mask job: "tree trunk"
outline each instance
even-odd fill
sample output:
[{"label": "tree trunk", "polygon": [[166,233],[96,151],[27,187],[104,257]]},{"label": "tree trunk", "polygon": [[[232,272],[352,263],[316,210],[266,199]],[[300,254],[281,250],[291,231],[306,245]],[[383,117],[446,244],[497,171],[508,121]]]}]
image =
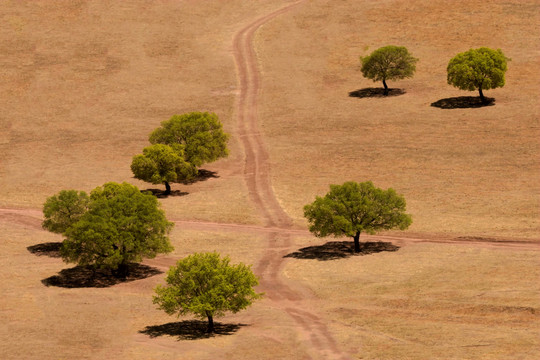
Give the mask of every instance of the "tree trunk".
[{"label": "tree trunk", "polygon": [[212,314],[210,312],[206,311],[206,314],[208,318],[208,322],[207,333],[214,333],[215,331],[213,319]]},{"label": "tree trunk", "polygon": [[384,92],[384,96],[387,96],[389,92],[389,88],[388,87],[385,80],[383,78]]},{"label": "tree trunk", "polygon": [[118,278],[125,279],[129,274],[129,264],[127,263],[122,262],[118,267],[114,273],[114,275]]},{"label": "tree trunk", "polygon": [[485,98],[483,94],[482,87],[479,87],[479,92],[480,98],[483,104],[484,103],[486,102]]},{"label": "tree trunk", "polygon": [[170,195],[171,191],[171,188],[168,182],[166,180],[164,183],[166,188],[166,192],[165,190],[164,195]]},{"label": "tree trunk", "polygon": [[360,236],[360,231],[357,231],[354,237],[354,252],[356,253],[360,252],[360,244],[359,240]]}]

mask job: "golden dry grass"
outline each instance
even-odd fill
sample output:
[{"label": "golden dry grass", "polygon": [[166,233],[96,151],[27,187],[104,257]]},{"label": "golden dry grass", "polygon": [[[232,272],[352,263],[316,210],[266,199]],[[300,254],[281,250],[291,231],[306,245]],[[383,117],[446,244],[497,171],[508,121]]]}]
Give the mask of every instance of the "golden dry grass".
[{"label": "golden dry grass", "polygon": [[[148,133],[174,114],[192,111],[212,111],[218,114],[228,132],[234,132],[236,125],[233,116],[236,87],[235,65],[231,53],[232,37],[237,28],[259,14],[265,14],[281,4],[254,0],[249,6],[240,1],[198,3],[188,2],[163,2],[150,4],[143,2],[118,3],[71,1],[21,2],[2,2],[2,22],[0,36],[0,63],[2,67],[2,81],[0,85],[3,113],[0,117],[0,168],[1,206],[40,207],[46,198],[62,189],[71,188],[88,191],[108,181],[129,181],[143,188],[154,188],[158,186],[134,181],[129,167],[132,157],[148,145]],[[218,173],[220,180],[190,186],[188,191],[194,201],[182,202],[169,210],[187,217],[255,222],[241,175],[242,152],[237,139],[233,136],[230,143],[231,157],[208,167]],[[186,192],[186,186],[178,185],[178,189]]]},{"label": "golden dry grass", "polygon": [[[487,236],[516,237],[539,239],[540,230],[540,169],[538,84],[540,77],[537,70],[540,60],[536,51],[540,46],[540,5],[538,1],[420,1],[384,1],[354,2],[310,1],[298,11],[283,15],[262,28],[258,35],[257,47],[263,73],[261,116],[273,167],[273,183],[278,197],[289,214],[302,224],[302,206],[328,191],[328,184],[371,180],[379,187],[391,187],[404,194],[414,221],[411,231]],[[501,48],[510,59],[506,87],[485,92],[496,99],[496,105],[477,109],[441,109],[429,105],[433,102],[446,98],[476,94],[458,90],[446,84],[446,64],[456,53],[482,46]],[[419,60],[415,78],[388,84],[406,91],[405,95],[386,98],[357,98],[348,96],[349,92],[368,87],[383,86],[361,77],[359,57],[387,44],[406,46]]]},{"label": "golden dry grass", "polygon": [[[289,262],[284,271],[286,276],[302,280],[303,284],[313,290],[320,300],[321,312],[326,314],[333,332],[340,341],[342,346],[363,359],[534,359],[540,355],[540,314],[538,252],[534,250],[517,250],[461,245],[433,244],[406,245],[394,252],[384,252],[334,261],[300,260]],[[299,246],[313,244],[309,239],[299,239]]]},{"label": "golden dry grass", "polygon": [[[344,1],[312,0],[262,26],[255,41],[262,77],[259,116],[272,163],[272,181],[279,200],[298,225],[303,227],[302,206],[327,191],[329,183],[373,180],[377,186],[394,188],[405,195],[414,220],[410,233],[533,239],[540,238],[540,199],[538,75],[540,36],[540,1]],[[40,208],[47,197],[62,189],[90,190],[108,181],[128,181],[142,188],[160,187],[133,180],[129,167],[132,157],[146,147],[148,133],[173,114],[199,110],[217,112],[228,132],[235,133],[234,105],[238,89],[231,46],[233,34],[256,18],[291,2],[259,0],[131,2],[69,1],[22,2],[13,0],[0,3],[0,105],[0,207]],[[365,359],[537,359],[539,355],[538,251],[437,244],[415,244],[390,252],[330,261],[287,259],[284,274],[291,284],[298,282],[317,296],[301,304],[317,311],[342,349]],[[152,288],[164,278],[164,274],[106,288],[69,289],[43,286],[41,280],[69,267],[58,259],[30,254],[25,247],[62,239],[39,229],[38,220],[0,217],[0,281],[1,299],[0,354],[1,359],[121,359],[306,358],[310,350],[290,317],[265,299],[245,312],[218,321],[247,324],[232,335],[188,341],[165,335],[153,338],[139,332],[147,327],[178,321],[155,309],[151,302]],[[169,218],[246,223],[261,223],[249,199],[242,172],[244,156],[240,142],[232,135],[229,158],[204,167],[220,176],[194,184],[173,187],[190,194],[161,200]],[[485,92],[497,105],[479,109],[438,109],[429,104],[444,98],[473,95],[446,85],[446,62],[457,53],[478,46],[501,48],[511,59],[505,88]],[[390,98],[357,99],[347,96],[350,91],[378,85],[360,77],[358,57],[387,44],[405,45],[420,60],[415,78],[389,84],[406,90],[406,94]],[[164,268],[190,252],[217,250],[236,261],[254,263],[263,256],[266,244],[262,236],[230,232],[193,231],[177,228],[172,235],[175,253],[146,263]],[[296,238],[296,247],[318,244],[314,238]]]},{"label": "golden dry grass", "polygon": [[[230,315],[216,320],[220,323],[230,325],[241,324],[240,328],[231,335],[223,335],[208,339],[188,340],[178,335],[170,335],[166,332],[154,338],[141,332],[152,326],[159,326],[192,319],[188,317],[178,319],[156,309],[152,302],[153,288],[159,283],[163,284],[165,274],[103,288],[79,288],[45,287],[40,281],[56,274],[62,269],[73,267],[62,263],[61,259],[31,254],[25,247],[40,243],[60,241],[61,237],[24,225],[14,225],[12,221],[5,222],[0,220],[0,228],[3,240],[0,244],[0,271],[2,298],[2,323],[0,337],[1,359],[100,359],[104,358],[127,359],[147,359],[154,358],[175,359],[179,356],[189,359],[238,358],[238,354],[247,359],[259,354],[258,358],[271,359],[281,355],[285,358],[298,353],[300,357],[304,350],[291,325],[292,320],[265,300],[259,302],[249,309],[249,314]],[[219,250],[223,255],[230,254],[232,262],[254,263],[264,249],[264,244],[260,237],[244,234],[227,234],[176,229],[171,235],[172,242],[176,249],[174,253],[147,262],[151,267],[159,263],[158,269],[164,271],[178,259],[195,251],[210,251]],[[188,336],[197,332],[187,331]],[[273,349],[280,343],[281,349]]]}]

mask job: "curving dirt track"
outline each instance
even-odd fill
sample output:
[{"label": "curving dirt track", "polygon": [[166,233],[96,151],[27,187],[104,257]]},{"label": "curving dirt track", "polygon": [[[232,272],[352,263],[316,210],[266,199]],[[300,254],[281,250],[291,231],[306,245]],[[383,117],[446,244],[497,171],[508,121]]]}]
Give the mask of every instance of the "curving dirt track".
[{"label": "curving dirt track", "polygon": [[[322,316],[315,313],[309,303],[314,298],[308,290],[292,283],[281,276],[286,260],[283,256],[292,250],[292,236],[297,235],[304,236],[310,234],[306,230],[293,229],[291,219],[280,205],[273,191],[270,179],[270,166],[268,154],[264,145],[264,140],[258,128],[258,113],[257,109],[258,95],[261,85],[261,75],[258,70],[257,59],[253,45],[253,39],[257,29],[272,19],[293,9],[305,1],[303,0],[277,10],[255,20],[237,32],[233,39],[233,53],[236,64],[240,91],[237,101],[236,113],[237,117],[237,135],[241,140],[245,153],[244,176],[251,200],[257,208],[265,226],[230,224],[172,219],[183,228],[206,230],[241,232],[266,235],[267,249],[254,267],[261,280],[261,286],[272,306],[287,314],[295,323],[295,330],[299,337],[307,346],[310,358],[351,358],[348,354],[341,350],[328,329]],[[530,242],[524,243],[507,241],[493,242],[470,240],[458,242],[447,239],[419,238],[387,236],[374,236],[368,238],[378,240],[390,240],[399,244],[426,242],[461,244],[495,247],[539,249],[540,244]],[[42,214],[40,210],[0,208],[0,220],[40,229]],[[166,268],[173,264],[172,259],[153,259],[151,264]]]},{"label": "curving dirt track", "polygon": [[349,358],[346,354],[342,353],[320,317],[306,310],[304,295],[288,286],[280,276],[281,270],[284,263],[284,256],[291,244],[290,232],[280,231],[290,229],[292,221],[279,204],[271,186],[268,155],[258,128],[258,118],[257,97],[260,87],[260,74],[257,67],[257,60],[253,44],[253,37],[258,28],[275,17],[289,11],[304,1],[299,1],[259,18],[236,33],[233,40],[233,52],[237,68],[240,90],[237,106],[238,135],[241,139],[245,153],[244,176],[251,199],[262,216],[267,227],[274,228],[267,236],[268,246],[264,256],[260,259],[255,268],[261,279],[261,285],[274,305],[287,313],[297,323],[297,332],[313,353],[309,355],[314,358]]},{"label": "curving dirt track", "polygon": [[262,137],[258,129],[257,106],[257,97],[260,87],[260,76],[257,66],[256,55],[252,43],[256,30],[265,23],[297,6],[304,1],[300,1],[259,18],[236,33],[233,40],[233,52],[237,68],[240,91],[237,104],[237,112],[238,134],[244,147],[245,155],[244,175],[251,199],[255,204],[268,226],[287,227],[291,225],[291,220],[278,203],[271,186],[269,172],[268,154],[264,146]]}]

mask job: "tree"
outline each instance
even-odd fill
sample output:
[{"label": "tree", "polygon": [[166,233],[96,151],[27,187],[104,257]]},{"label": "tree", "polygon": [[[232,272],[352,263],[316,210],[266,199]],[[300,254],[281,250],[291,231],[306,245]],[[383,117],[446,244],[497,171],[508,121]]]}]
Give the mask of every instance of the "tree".
[{"label": "tree", "polygon": [[198,167],[205,163],[211,162],[228,155],[227,145],[228,135],[223,132],[221,124],[216,114],[204,112],[193,112],[185,114],[172,116],[171,119],[162,122],[160,127],[154,130],[150,135],[149,139],[152,144],[160,144],[171,145],[178,144],[184,146],[184,156],[186,161]]},{"label": "tree", "polygon": [[[167,236],[173,225],[166,220],[164,213],[159,207],[157,199],[150,194],[141,193],[137,187],[126,183],[120,184],[111,182],[93,190],[88,201],[86,211],[78,216],[76,221],[72,221],[72,217],[64,212],[56,211],[57,224],[70,224],[63,228],[58,227],[66,237],[61,248],[61,256],[65,262],[71,262],[80,265],[94,265],[95,267],[111,269],[117,275],[121,277],[127,276],[130,262],[136,262],[141,261],[143,257],[152,258],[159,253],[166,253],[172,251],[172,247]],[[48,208],[46,203],[44,211]]]},{"label": "tree", "polygon": [[347,182],[342,185],[330,185],[330,192],[323,197],[317,196],[314,202],[304,207],[304,215],[310,223],[309,230],[318,237],[325,237],[331,235],[337,237],[346,236],[354,238],[355,253],[360,251],[359,237],[363,231],[374,235],[377,231],[395,228],[406,229],[412,222],[411,216],[405,213],[406,207],[405,199],[390,188],[386,190],[375,187],[371,181],[361,183]]},{"label": "tree", "polygon": [[369,56],[361,57],[360,58],[362,64],[361,71],[364,77],[371,79],[374,81],[382,81],[384,88],[384,96],[388,95],[388,87],[385,80],[392,80],[408,78],[412,77],[416,69],[416,63],[418,59],[412,56],[405,47],[389,45],[389,46],[382,47],[372,52]]},{"label": "tree", "polygon": [[165,183],[166,189],[165,195],[170,194],[171,190],[169,182],[178,182],[191,179],[195,177],[197,173],[195,166],[184,159],[184,155],[183,146],[178,144],[171,146],[160,144],[156,144],[143,149],[143,154],[135,155],[132,161],[131,168],[135,178],[155,184]]},{"label": "tree", "polygon": [[157,295],[153,297],[153,303],[170,315],[178,313],[178,316],[191,313],[202,319],[207,318],[208,322],[207,332],[211,333],[215,331],[213,320],[214,316],[223,316],[226,311],[230,311],[234,313],[246,308],[263,295],[254,291],[253,287],[258,285],[258,280],[249,267],[241,263],[237,265],[229,265],[230,257],[220,258],[219,253],[196,253],[178,261],[176,265],[170,268],[166,278],[167,286],[158,285],[155,290]]},{"label": "tree", "polygon": [[487,102],[482,92],[485,90],[503,87],[505,83],[505,73],[507,69],[507,63],[510,59],[504,56],[500,49],[495,50],[484,47],[476,49],[471,49],[466,52],[460,53],[450,60],[447,69],[447,83],[463,90],[467,90],[471,91],[478,90],[482,102]]},{"label": "tree", "polygon": [[64,234],[69,227],[79,220],[82,215],[88,210],[88,206],[90,199],[84,191],[78,192],[74,190],[62,190],[59,194],[49,197],[46,201],[43,208],[44,218],[42,225],[43,228],[54,233]]}]

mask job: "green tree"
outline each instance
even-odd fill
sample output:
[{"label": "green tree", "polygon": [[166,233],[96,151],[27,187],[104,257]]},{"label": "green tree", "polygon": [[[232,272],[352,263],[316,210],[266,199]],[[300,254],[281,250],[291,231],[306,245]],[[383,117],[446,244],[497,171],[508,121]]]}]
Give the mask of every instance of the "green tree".
[{"label": "green tree", "polygon": [[92,190],[87,211],[83,214],[63,232],[66,237],[61,248],[61,254],[64,261],[84,265],[94,265],[95,267],[111,269],[118,276],[123,277],[127,276],[130,262],[136,262],[141,261],[143,257],[152,258],[159,253],[166,253],[172,251],[172,247],[167,236],[173,225],[166,220],[164,213],[159,207],[157,199],[150,194],[140,192],[138,188],[127,183],[120,184],[111,182]]},{"label": "green tree", "polygon": [[482,48],[474,49],[458,54],[450,60],[447,69],[447,83],[463,90],[467,90],[471,91],[478,90],[482,102],[487,102],[482,91],[505,86],[505,73],[507,70],[507,63],[510,59],[504,56],[503,52],[499,49],[495,50],[489,48],[483,47]]},{"label": "green tree", "polygon": [[62,190],[59,194],[49,197],[46,201],[43,208],[44,219],[42,223],[43,228],[54,233],[64,234],[69,227],[79,220],[82,215],[88,210],[88,206],[90,199],[84,191],[78,192],[74,190]]},{"label": "green tree", "polygon": [[361,57],[360,58],[362,64],[361,71],[364,77],[377,81],[382,81],[384,88],[384,96],[388,95],[388,87],[386,81],[389,80],[403,79],[412,77],[416,69],[416,63],[418,59],[412,56],[405,47],[389,45],[378,49],[372,52],[369,56]]},{"label": "green tree", "polygon": [[192,179],[196,176],[197,171],[194,165],[184,160],[183,146],[178,144],[170,146],[161,144],[156,144],[143,149],[143,154],[135,155],[132,161],[131,168],[135,178],[155,184],[159,184],[164,183],[166,187],[165,195],[169,195],[171,191],[170,182],[179,182]]},{"label": "green tree", "polygon": [[176,265],[170,268],[166,278],[167,286],[158,285],[155,290],[157,295],[153,297],[153,303],[170,315],[178,313],[178,316],[191,313],[202,319],[207,318],[208,322],[207,333],[215,332],[213,320],[215,316],[223,316],[226,311],[235,313],[251,305],[254,300],[259,298],[264,294],[255,292],[253,287],[258,285],[258,280],[249,267],[243,264],[231,265],[229,257],[220,258],[219,253],[196,253],[178,261]]},{"label": "green tree", "polygon": [[221,124],[216,114],[204,112],[193,112],[185,114],[172,116],[171,119],[162,122],[160,127],[154,130],[150,135],[149,139],[152,144],[160,144],[171,145],[178,144],[184,146],[184,156],[186,161],[198,167],[205,163],[211,162],[228,155],[227,145],[228,135],[223,132]]},{"label": "green tree", "polygon": [[406,207],[405,199],[390,188],[386,190],[375,187],[372,182],[357,183],[353,182],[347,182],[342,185],[330,185],[330,192],[323,197],[317,196],[314,202],[304,207],[304,215],[310,223],[309,230],[318,237],[325,237],[331,235],[336,237],[345,236],[352,237],[354,241],[355,252],[360,252],[360,236],[363,231],[374,235],[377,231],[395,228],[406,229],[412,222],[411,216],[405,213]]}]

